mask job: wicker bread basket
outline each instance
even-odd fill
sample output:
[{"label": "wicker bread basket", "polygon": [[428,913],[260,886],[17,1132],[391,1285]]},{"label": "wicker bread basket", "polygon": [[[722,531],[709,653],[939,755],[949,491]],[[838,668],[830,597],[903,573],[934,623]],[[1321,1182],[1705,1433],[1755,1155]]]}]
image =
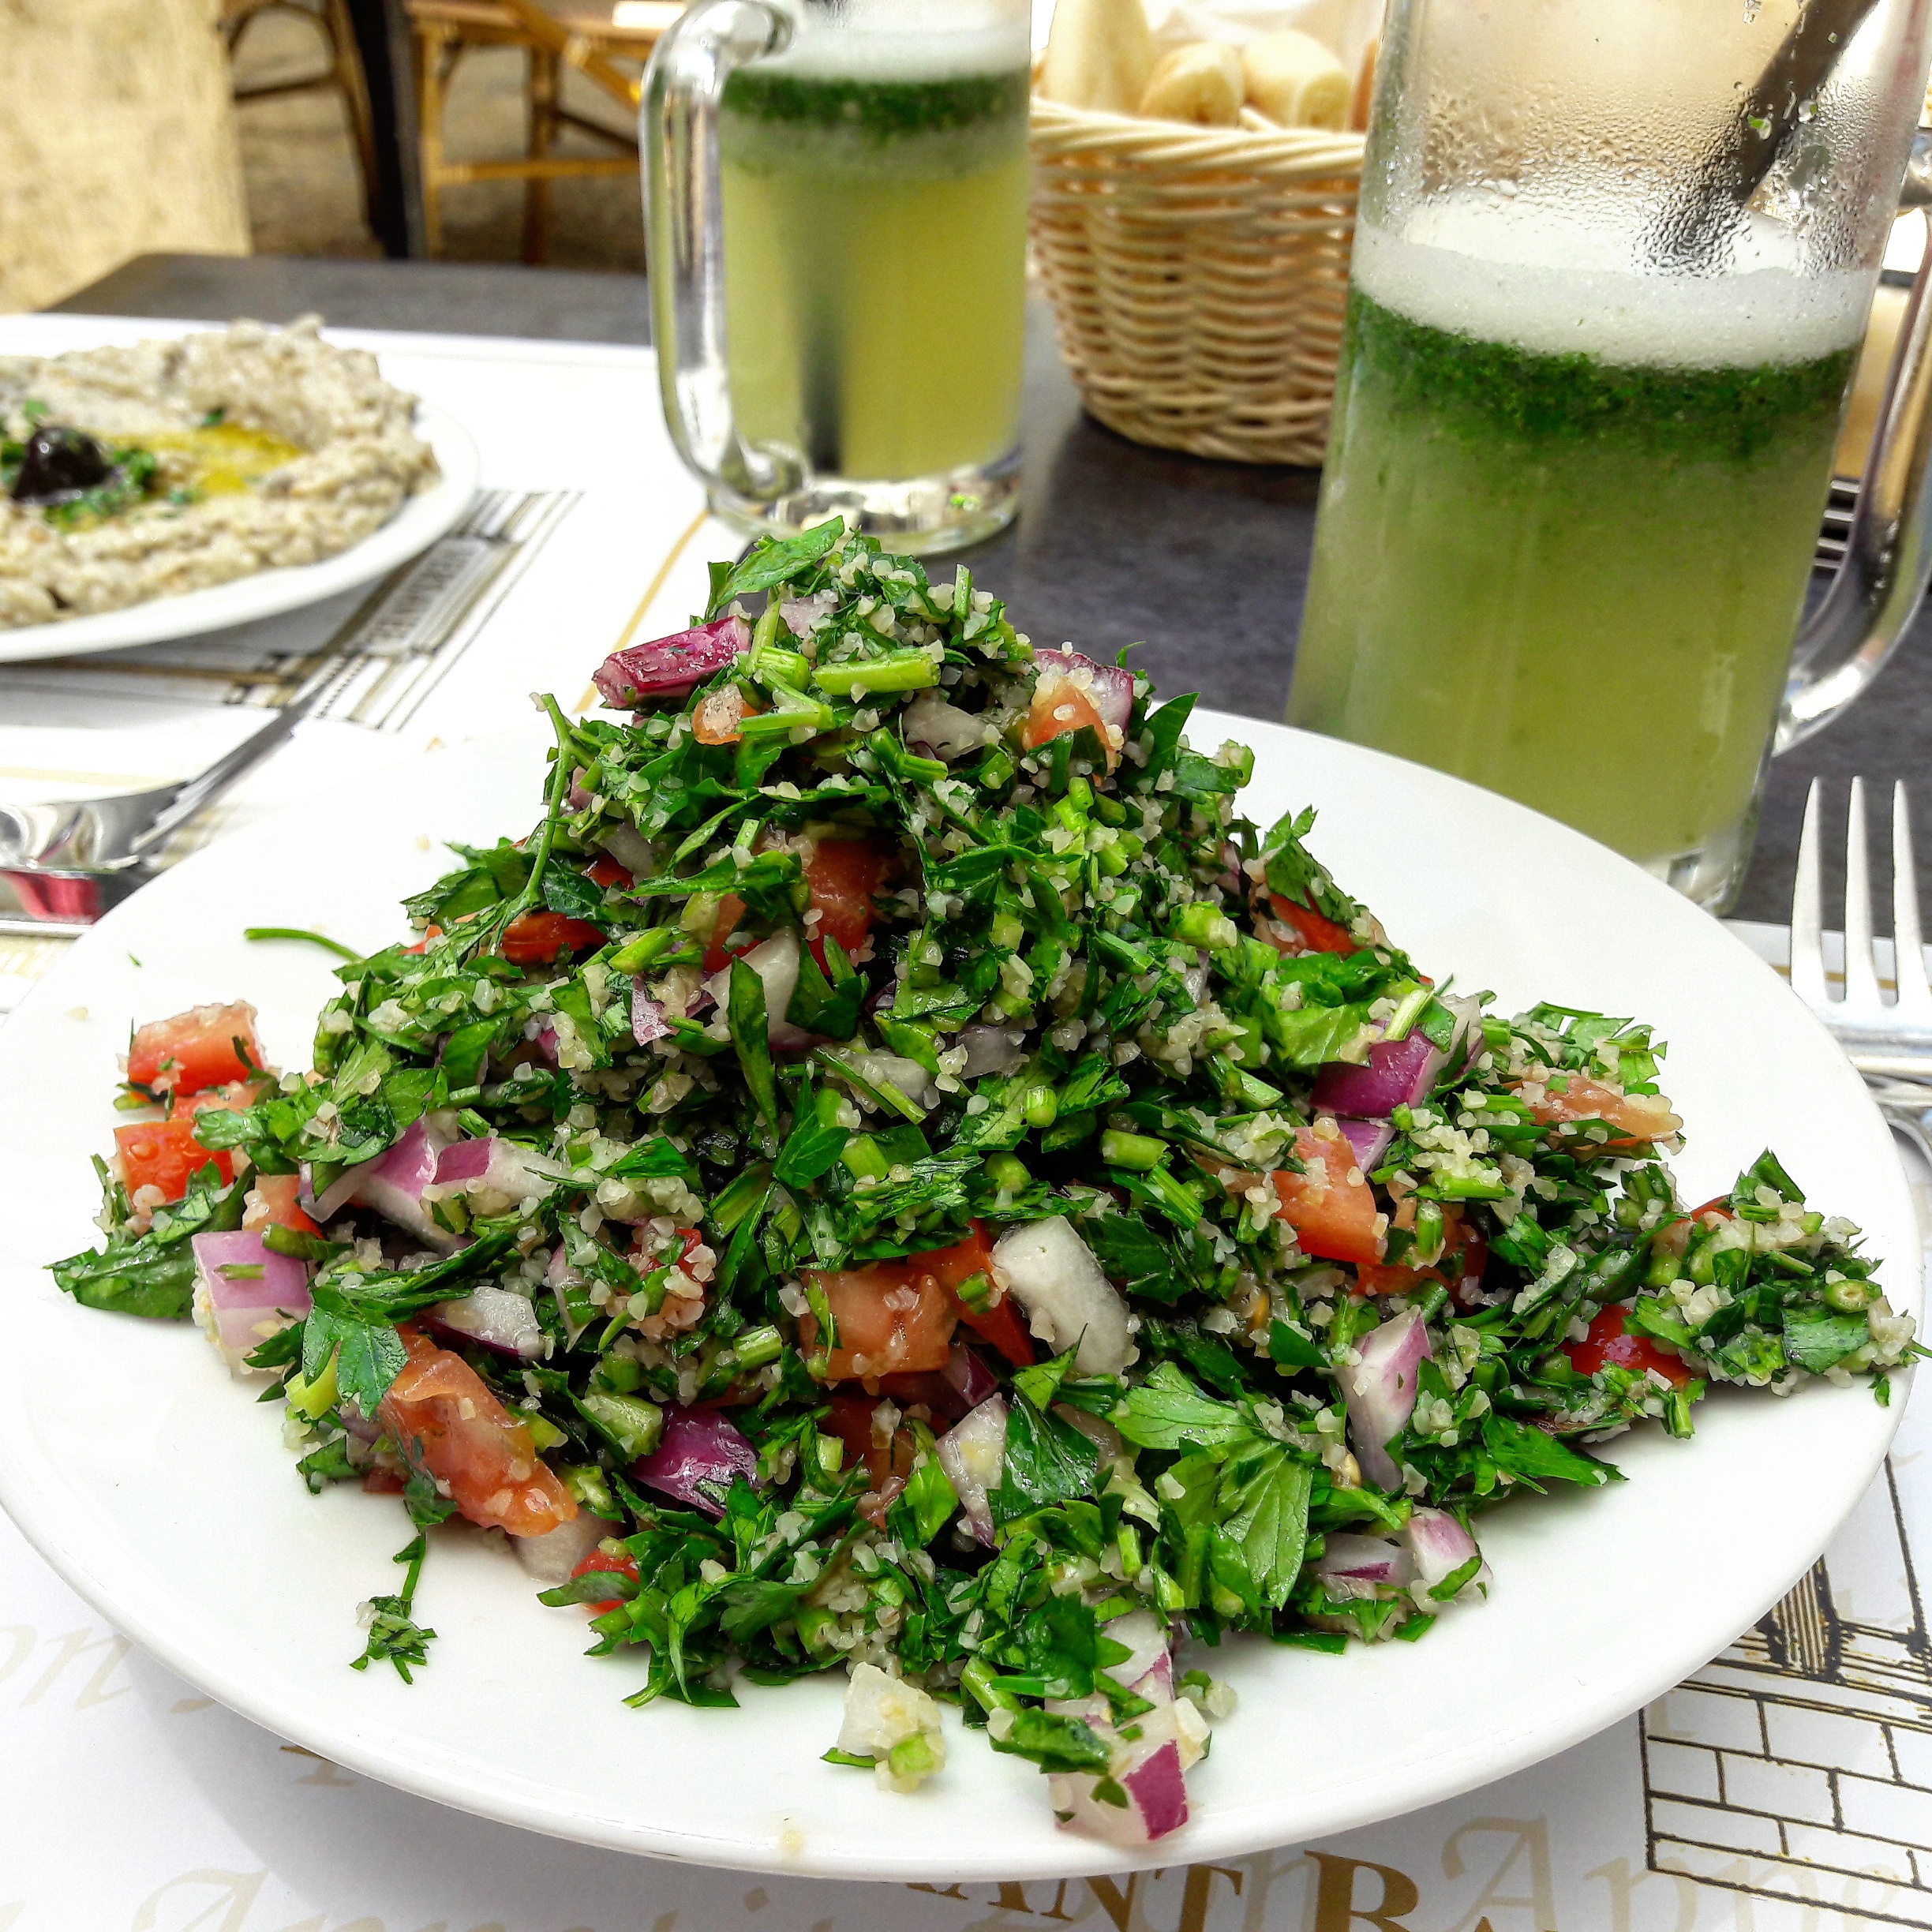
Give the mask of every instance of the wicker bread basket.
[{"label": "wicker bread basket", "polygon": [[1060,346],[1089,412],[1133,440],[1211,458],[1260,463],[1319,465],[1324,455],[1343,320],[1364,137],[1314,129],[1206,129],[1067,107],[1035,95],[1030,124],[1034,173],[1030,229],[1032,254],[1055,312]]}]

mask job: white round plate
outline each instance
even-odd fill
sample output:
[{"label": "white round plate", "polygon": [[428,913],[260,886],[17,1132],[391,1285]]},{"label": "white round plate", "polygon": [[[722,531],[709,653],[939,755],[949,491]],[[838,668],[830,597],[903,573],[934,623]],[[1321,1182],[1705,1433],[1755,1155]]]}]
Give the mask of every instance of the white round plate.
[{"label": "white round plate", "polygon": [[414,428],[435,451],[441,475],[429,488],[406,500],[388,522],[358,545],[315,564],[267,569],[215,586],[60,622],[0,630],[0,663],[89,654],[209,633],[297,609],[373,581],[426,549],[461,521],[474,496],[481,475],[481,455],[467,431],[453,415],[431,403],[418,401]]},{"label": "white round plate", "polygon": [[[638,1661],[586,1661],[582,1612],[544,1609],[516,1562],[459,1526],[436,1533],[417,1612],[440,1634],[413,1688],[382,1667],[354,1674],[358,1601],[396,1586],[391,1558],[410,1533],[400,1509],[346,1485],[309,1497],[280,1443],[279,1411],[231,1382],[193,1327],[92,1312],[58,1294],[42,1265],[92,1244],[97,1195],[87,1157],[109,1145],[111,1098],[130,1024],[206,1000],[253,999],[271,1057],[302,1067],[331,962],[313,948],[245,942],[248,924],[307,926],[371,949],[402,931],[397,900],[443,869],[440,841],[521,835],[537,817],[543,739],[522,734],[434,755],[220,843],[162,877],[85,937],[0,1032],[0,1219],[7,1347],[0,1353],[0,1500],[58,1571],[104,1616],[209,1694],[300,1745],[378,1779],[492,1818],[583,1841],[711,1864],[851,1878],[1016,1880],[1191,1862],[1327,1835],[1470,1790],[1572,1745],[1675,1685],[1762,1615],[1812,1563],[1878,1469],[1909,1383],[1881,1410],[1866,1388],[1811,1384],[1787,1400],[1724,1391],[1703,1404],[1694,1442],[1627,1436],[1608,1450],[1630,1480],[1593,1492],[1527,1497],[1480,1521],[1496,1583],[1486,1605],[1447,1612],[1422,1640],[1327,1656],[1241,1638],[1215,1657],[1241,1701],[1191,1780],[1194,1822],[1142,1853],[1123,1853],[1055,1829],[1043,1778],[949,1719],[945,1774],[908,1799],[818,1760],[837,1732],[843,1677],[743,1690],[736,1713],[622,1704],[645,1676]],[[1540,998],[1652,1020],[1671,1045],[1667,1084],[1690,1128],[1679,1174],[1690,1201],[1717,1193],[1769,1142],[1816,1203],[1864,1226],[1896,1305],[1917,1312],[1922,1290],[1915,1213],[1891,1140],[1849,1064],[1785,986],[1719,924],[1618,856],[1521,807],[1417,766],[1279,727],[1207,713],[1194,721],[1197,746],[1237,736],[1260,754],[1246,807],[1264,827],[1288,807],[1320,807],[1314,848],[1427,969],[1518,1010]]]}]

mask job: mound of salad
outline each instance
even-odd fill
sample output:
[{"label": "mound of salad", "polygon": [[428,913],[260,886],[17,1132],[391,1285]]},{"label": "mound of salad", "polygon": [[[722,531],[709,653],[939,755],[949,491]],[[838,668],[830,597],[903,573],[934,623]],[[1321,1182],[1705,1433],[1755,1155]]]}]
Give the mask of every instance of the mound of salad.
[{"label": "mound of salad", "polygon": [[507,1540],[553,1607],[589,1606],[594,1654],[634,1657],[643,1682],[629,1702],[733,1705],[736,1686],[848,1672],[844,1724],[826,1758],[909,1792],[944,1769],[942,1706],[1043,1773],[1061,1823],[1132,1846],[1186,1822],[1186,1775],[1234,1697],[1200,1662],[1229,1631],[1320,1649],[1422,1636],[1486,1595],[1481,1518],[1523,1492],[1619,1480],[1592,1447],[1638,1423],[1685,1438],[1713,1382],[1773,1390],[1885,1373],[1920,1351],[1846,1222],[1819,1213],[1769,1152],[1723,1197],[1687,1209],[1662,1158],[1680,1144],[1646,1026],[1552,1004],[1507,1019],[1428,976],[1311,853],[1309,811],[1261,830],[1235,809],[1252,754],[1189,748],[1188,697],[1158,706],[1144,676],[1028,642],[964,567],[945,584],[833,522],[713,567],[710,608],[690,631],[617,652],[596,680],[614,715],[574,721],[545,700],[556,741],[535,829],[481,847],[408,904],[414,937],[341,964],[304,1073],[266,1065],[247,1004],[203,1007],[133,1034],[98,1249],[55,1265],[59,1285],[91,1307],[198,1322],[230,1367],[280,1401],[301,1479],[399,1495],[413,1522],[399,1588],[365,1604],[365,1652],[410,1677],[433,1638],[415,1612],[429,1528],[454,1516]]}]

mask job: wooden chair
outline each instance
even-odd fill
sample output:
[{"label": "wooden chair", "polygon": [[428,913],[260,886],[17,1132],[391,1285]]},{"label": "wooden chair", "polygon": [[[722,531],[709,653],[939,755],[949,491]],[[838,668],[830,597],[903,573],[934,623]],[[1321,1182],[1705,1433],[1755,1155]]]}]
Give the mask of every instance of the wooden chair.
[{"label": "wooden chair", "polygon": [[[626,5],[625,14],[642,16],[639,24],[616,24],[611,0],[406,0],[417,49],[422,187],[429,251],[437,254],[442,241],[441,194],[446,188],[491,180],[518,180],[526,184],[522,259],[534,264],[546,260],[549,238],[549,185],[553,180],[635,174],[638,163],[636,139],[563,106],[560,85],[564,66],[574,67],[635,117],[642,95],[639,70],[665,29],[681,10],[681,0],[660,0],[657,6]],[[447,99],[452,76],[465,52],[483,45],[522,47],[527,56],[528,140],[525,155],[512,159],[451,163],[446,155]],[[575,129],[616,152],[597,155],[558,155],[553,148],[565,129]]]},{"label": "wooden chair", "polygon": [[230,60],[249,26],[267,12],[279,11],[297,16],[312,24],[322,37],[327,52],[327,65],[319,72],[294,79],[234,87],[233,97],[239,103],[319,89],[339,91],[345,104],[365,201],[373,229],[378,226],[375,200],[377,178],[373,119],[367,87],[346,0],[221,0],[220,25]]}]

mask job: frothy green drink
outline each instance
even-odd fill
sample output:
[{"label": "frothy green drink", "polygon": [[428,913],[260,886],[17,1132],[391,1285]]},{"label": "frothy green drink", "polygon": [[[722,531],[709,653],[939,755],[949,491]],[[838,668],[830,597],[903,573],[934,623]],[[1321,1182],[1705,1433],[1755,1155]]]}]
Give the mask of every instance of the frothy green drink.
[{"label": "frothy green drink", "polygon": [[[1606,339],[1602,350],[1559,347],[1530,301],[1526,325],[1482,335],[1452,324],[1497,307],[1417,300],[1405,309],[1397,277],[1359,274],[1360,257],[1290,712],[1291,721],[1447,769],[1563,818],[1707,900],[1723,894],[1747,852],[1756,791],[1801,609],[1862,311],[1854,286],[1821,292],[1793,277],[1755,278],[1727,321],[1721,284],[1689,290],[1649,316],[1640,289],[1623,309],[1583,313],[1576,335]],[[1798,353],[1713,360],[1712,349],[1749,351],[1782,333]],[[1780,332],[1774,310],[1790,283],[1794,324]]]},{"label": "frothy green drink", "polygon": [[1028,74],[1023,65],[995,72],[848,77],[760,62],[733,73],[724,90],[721,122],[728,343],[732,405],[743,434],[803,452],[818,473],[893,481],[932,476],[991,463],[1013,450],[1019,437],[1023,348]]}]

